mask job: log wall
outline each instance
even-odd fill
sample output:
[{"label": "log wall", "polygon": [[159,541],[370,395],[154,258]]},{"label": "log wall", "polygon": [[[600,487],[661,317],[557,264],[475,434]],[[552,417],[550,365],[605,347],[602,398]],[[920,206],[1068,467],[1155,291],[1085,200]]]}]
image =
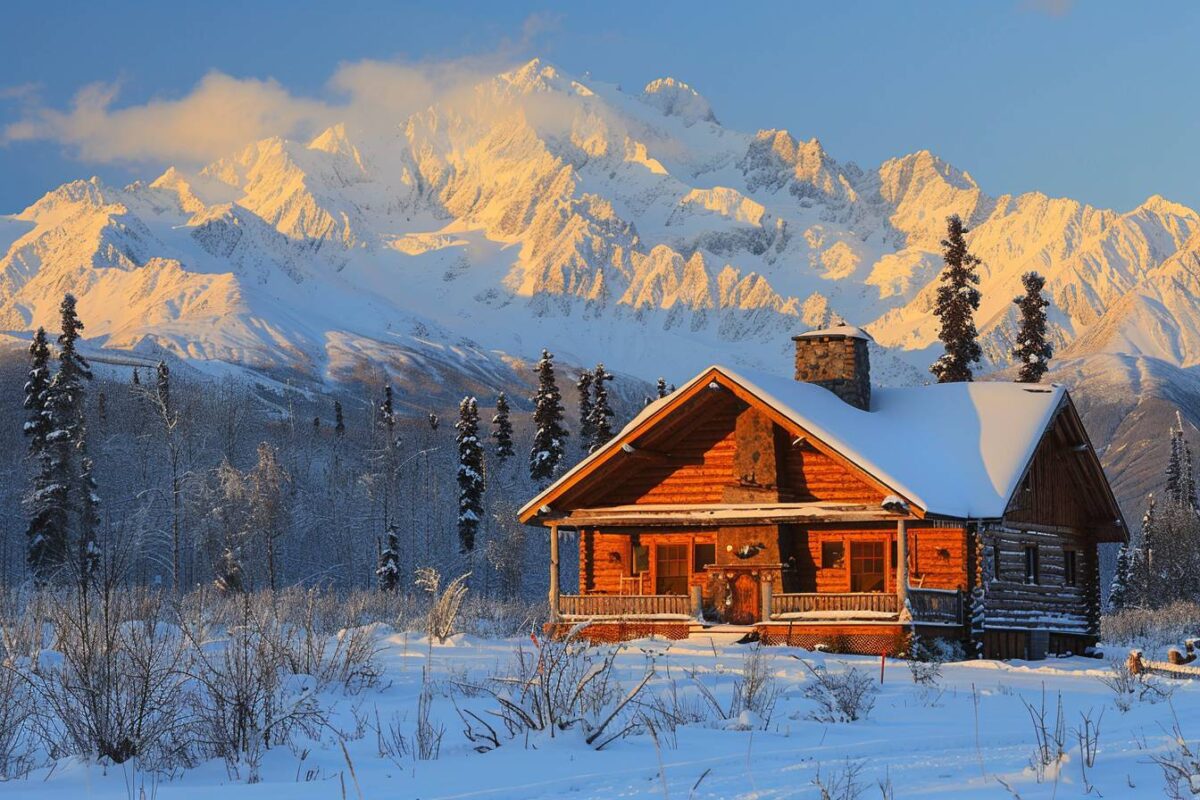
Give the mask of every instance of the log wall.
[{"label": "log wall", "polygon": [[[1063,532],[1021,530],[1009,527],[997,527],[981,532],[984,561],[981,569],[984,585],[984,626],[988,629],[1017,628],[1046,628],[1067,633],[1092,634],[1094,623],[1090,620],[1088,595],[1092,582],[1089,578],[1096,556],[1096,548],[1081,535]],[[1038,547],[1039,571],[1038,584],[1025,583],[1025,545]],[[1065,549],[1076,550],[1076,586],[1066,585]]]},{"label": "log wall", "polygon": [[885,495],[838,461],[807,444],[793,445],[791,436],[756,410],[730,402],[707,405],[701,418],[669,442],[656,445],[659,455],[630,460],[617,477],[619,482],[590,505],[746,503],[801,502],[821,501],[878,505]]},{"label": "log wall", "polygon": [[[800,534],[799,556],[796,561],[797,592],[851,592],[850,562],[850,544],[855,541],[883,541],[885,549],[885,591],[895,592],[895,564],[891,557],[895,534],[894,528],[854,529],[811,529]],[[910,526],[908,532],[909,560],[909,583],[914,587],[953,590],[967,588],[966,543],[965,530],[958,528],[923,528]],[[825,542],[842,542],[844,561],[840,567],[822,568],[822,549]]]}]

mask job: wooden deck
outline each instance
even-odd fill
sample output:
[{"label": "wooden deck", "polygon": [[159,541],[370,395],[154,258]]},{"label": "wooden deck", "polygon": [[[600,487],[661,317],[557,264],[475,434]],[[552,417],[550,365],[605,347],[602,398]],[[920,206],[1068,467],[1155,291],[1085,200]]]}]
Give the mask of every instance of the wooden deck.
[{"label": "wooden deck", "polygon": [[[900,618],[898,595],[888,592],[864,593],[788,593],[772,595],[765,621],[810,614],[813,618],[876,620]],[[628,595],[593,594],[589,595],[560,595],[558,613],[564,619],[622,618],[627,619],[645,619],[694,616],[692,599],[685,595]],[[908,605],[914,621],[947,625],[962,625],[964,604],[962,592],[953,590],[909,589]]]}]

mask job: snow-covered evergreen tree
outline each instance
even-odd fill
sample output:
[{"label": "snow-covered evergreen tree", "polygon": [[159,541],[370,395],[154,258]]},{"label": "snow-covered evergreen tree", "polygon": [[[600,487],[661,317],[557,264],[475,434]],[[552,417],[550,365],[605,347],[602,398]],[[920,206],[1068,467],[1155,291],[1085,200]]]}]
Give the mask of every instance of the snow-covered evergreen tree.
[{"label": "snow-covered evergreen tree", "polygon": [[585,369],[580,371],[576,385],[578,396],[579,434],[579,447],[584,454],[589,452],[594,437],[593,418],[593,373],[589,370]]},{"label": "snow-covered evergreen tree", "polygon": [[345,435],[346,429],[342,405],[340,401],[334,400],[335,431],[336,436],[340,439]]},{"label": "snow-covered evergreen tree", "polygon": [[1170,450],[1166,476],[1166,496],[1171,504],[1178,507],[1197,510],[1197,500],[1192,453],[1186,437],[1181,415],[1176,410],[1176,423],[1170,430]]},{"label": "snow-covered evergreen tree", "polygon": [[553,365],[553,354],[544,349],[535,370],[538,377],[538,389],[533,399],[534,409],[533,417],[535,432],[530,452],[529,467],[531,479],[541,485],[548,483],[559,467],[564,455],[567,432],[563,426],[563,412],[561,396],[556,383]]},{"label": "snow-covered evergreen tree", "polygon": [[510,408],[505,392],[500,392],[496,401],[496,412],[492,419],[493,429],[491,434],[494,444],[494,452],[498,464],[502,465],[514,455],[513,428],[510,418]]},{"label": "snow-covered evergreen tree", "polygon": [[608,373],[603,363],[598,363],[592,373],[592,386],[593,398],[590,411],[590,432],[591,438],[588,444],[588,452],[594,452],[611,440],[614,434],[612,426],[612,420],[615,415],[612,409],[606,384],[614,379],[612,374]]},{"label": "snow-covered evergreen tree", "polygon": [[1129,543],[1122,543],[1119,549],[1113,579],[1110,587],[1109,600],[1109,608],[1113,611],[1120,611],[1128,607],[1131,572],[1131,556]]},{"label": "snow-covered evergreen tree", "polygon": [[1050,303],[1042,294],[1046,279],[1036,272],[1023,273],[1021,280],[1026,292],[1013,300],[1020,310],[1019,326],[1012,354],[1015,363],[1019,365],[1018,382],[1038,383],[1048,369],[1048,363],[1053,354],[1053,346],[1047,339],[1047,322],[1046,309]]},{"label": "snow-covered evergreen tree", "polygon": [[476,398],[466,397],[460,403],[459,419],[455,426],[457,432],[458,460],[457,480],[459,487],[459,510],[457,524],[461,553],[470,553],[474,548],[476,534],[483,515],[484,477],[483,452],[479,437],[479,419]]},{"label": "snow-covered evergreen tree", "polygon": [[86,395],[84,382],[91,380],[92,374],[87,360],[78,352],[77,343],[84,326],[78,317],[74,295],[66,294],[60,306],[61,332],[58,338],[58,369],[47,389],[47,407],[50,413],[51,429],[45,437],[50,451],[50,471],[53,483],[66,489],[58,495],[64,505],[62,512],[69,520],[69,553],[67,557],[76,578],[83,586],[89,582],[98,558],[97,532],[99,499],[92,474],[93,466],[88,454],[86,425],[84,412]]},{"label": "snow-covered evergreen tree", "polygon": [[52,378],[50,370],[51,353],[44,329],[39,327],[29,348],[30,366],[24,390],[24,407],[28,413],[23,432],[29,439],[29,453],[35,467],[31,490],[26,502],[29,515],[27,531],[27,560],[37,584],[46,583],[66,558],[69,533],[66,511],[66,486],[56,482],[47,438],[52,429],[52,419],[48,403],[48,392]]},{"label": "snow-covered evergreen tree", "polygon": [[132,385],[136,387],[141,385],[139,371],[138,367],[134,367],[132,375]]},{"label": "snow-covered evergreen tree", "polygon": [[1130,562],[1128,567],[1129,579],[1126,585],[1125,603],[1127,607],[1148,607],[1153,603],[1156,580],[1154,565],[1154,547],[1157,537],[1157,510],[1155,497],[1152,493],[1147,499],[1147,506],[1142,518],[1140,530],[1129,555]]},{"label": "snow-covered evergreen tree", "polygon": [[666,382],[663,377],[659,377],[656,384],[657,398],[661,399],[665,397],[669,394]]},{"label": "snow-covered evergreen tree", "polygon": [[430,412],[427,419],[431,430],[436,432],[440,425],[440,419],[438,415],[434,412]]},{"label": "snow-covered evergreen tree", "polygon": [[397,591],[400,585],[399,539],[397,529],[393,526],[387,530],[385,547],[378,553],[377,566],[375,572],[379,591],[390,592]]},{"label": "snow-covered evergreen tree", "polygon": [[939,337],[946,351],[929,367],[939,383],[972,381],[972,365],[980,360],[982,353],[973,314],[979,309],[981,297],[978,289],[979,279],[976,269],[981,262],[978,258],[969,253],[965,239],[967,230],[958,214],[948,217],[947,238],[941,241],[945,266],[941,276],[941,284],[937,290],[934,311],[940,322]]}]

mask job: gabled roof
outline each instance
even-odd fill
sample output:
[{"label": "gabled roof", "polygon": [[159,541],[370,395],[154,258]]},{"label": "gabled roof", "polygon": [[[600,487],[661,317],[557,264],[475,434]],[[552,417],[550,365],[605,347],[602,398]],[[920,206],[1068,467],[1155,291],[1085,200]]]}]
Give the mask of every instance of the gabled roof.
[{"label": "gabled roof", "polygon": [[924,514],[963,519],[1000,519],[1044,435],[1060,409],[1071,404],[1062,386],[993,382],[954,383],[905,388],[875,388],[870,412],[851,406],[823,387],[766,374],[733,371],[719,365],[708,368],[671,395],[648,405],[607,445],[586,458],[519,511],[523,522],[592,470],[669,413],[678,400],[696,391],[704,383],[734,390],[739,396],[759,403],[792,426],[795,432],[811,436]]}]

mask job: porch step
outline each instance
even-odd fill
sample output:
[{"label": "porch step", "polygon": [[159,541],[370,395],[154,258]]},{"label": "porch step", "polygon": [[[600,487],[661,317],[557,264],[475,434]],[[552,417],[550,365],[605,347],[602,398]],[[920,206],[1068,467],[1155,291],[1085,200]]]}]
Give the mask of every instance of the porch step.
[{"label": "porch step", "polygon": [[730,624],[704,625],[693,623],[689,629],[689,640],[703,641],[710,640],[715,645],[726,645],[739,643],[749,635],[756,632],[756,627],[752,625],[734,625]]}]

